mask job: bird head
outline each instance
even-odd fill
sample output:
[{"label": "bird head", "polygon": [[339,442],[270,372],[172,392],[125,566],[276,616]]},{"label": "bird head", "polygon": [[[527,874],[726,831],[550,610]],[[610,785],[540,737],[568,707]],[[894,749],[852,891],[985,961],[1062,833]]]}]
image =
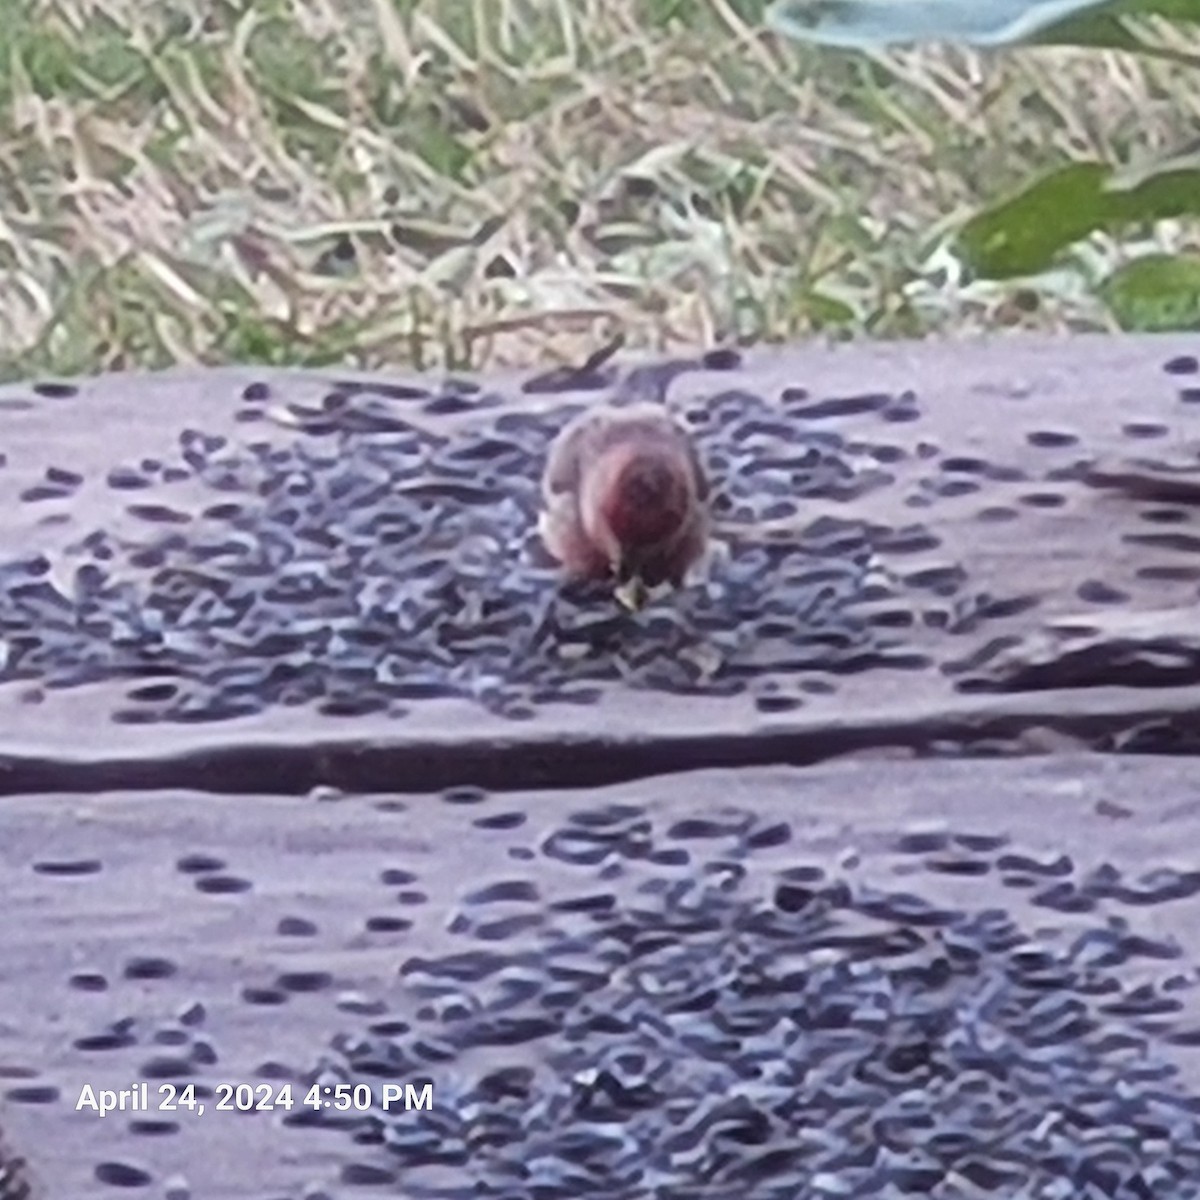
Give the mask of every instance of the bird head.
[{"label": "bird head", "polygon": [[660,584],[662,550],[670,545],[687,523],[694,498],[687,467],[668,448],[616,446],[599,466],[600,485],[596,490],[592,523],[597,540],[608,555],[612,574],[627,592],[621,599],[630,607],[640,607],[644,601],[645,587]]}]

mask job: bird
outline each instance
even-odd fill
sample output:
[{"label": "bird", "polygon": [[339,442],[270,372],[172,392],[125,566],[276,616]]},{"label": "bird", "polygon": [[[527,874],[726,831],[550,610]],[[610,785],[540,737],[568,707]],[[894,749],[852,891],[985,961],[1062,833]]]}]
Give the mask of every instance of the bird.
[{"label": "bird", "polygon": [[632,611],[644,606],[649,591],[665,583],[681,588],[689,569],[706,549],[709,529],[709,484],[690,434],[658,403],[635,403],[624,405],[602,405],[584,411],[564,427],[550,446],[542,482],[543,505],[538,528],[545,546],[572,580],[613,580],[617,599]]}]

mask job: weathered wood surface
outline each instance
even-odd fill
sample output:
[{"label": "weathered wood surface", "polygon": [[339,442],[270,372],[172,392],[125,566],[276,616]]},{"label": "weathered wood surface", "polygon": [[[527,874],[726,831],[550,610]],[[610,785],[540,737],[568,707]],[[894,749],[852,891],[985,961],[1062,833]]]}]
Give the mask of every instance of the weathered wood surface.
[{"label": "weathered wood surface", "polygon": [[[176,1056],[200,1084],[262,1082],[266,1062],[303,1077],[328,1053],[332,1038],[387,1017],[410,1020],[430,995],[402,965],[416,958],[459,951],[534,952],[556,902],[608,892],[633,909],[650,899],[641,887],[648,861],[609,853],[600,863],[572,865],[548,853],[548,836],[579,810],[622,805],[644,815],[645,847],[689,848],[693,863],[664,870],[680,880],[701,876],[704,862],[747,869],[740,890],[767,905],[781,870],[806,866],[853,887],[905,892],[966,913],[1001,908],[1044,945],[1059,946],[1081,931],[1105,926],[1177,944],[1177,958],[1137,957],[1119,970],[1124,995],[1166,981],[1179,1010],[1144,1022],[1190,1089],[1200,1084],[1195,1040],[1168,1038],[1200,1024],[1195,964],[1200,963],[1200,895],[1152,903],[1151,892],[1095,901],[1093,911],[1065,912],[1044,898],[1054,886],[1121,879],[1162,890],[1165,868],[1193,882],[1200,816],[1193,770],[1184,758],[1064,756],[984,762],[838,763],[809,768],[707,772],[569,794],[544,792],[444,799],[213,797],[194,792],[11,797],[4,803],[0,871],[6,918],[0,928],[0,1120],[50,1197],[99,1195],[95,1165],[118,1162],[149,1173],[151,1196],[180,1174],[200,1196],[301,1197],[308,1186],[336,1195],[395,1195],[396,1185],[339,1187],[340,1173],[351,1163],[387,1170],[393,1162],[381,1148],[355,1147],[344,1132],[283,1128],[277,1114],[177,1113],[175,1132],[133,1132],[135,1119],[168,1120],[167,1113],[99,1117],[73,1108],[83,1086],[119,1088],[152,1076],[152,1060]],[[498,881],[527,880],[539,898],[514,908],[537,919],[503,940],[479,940],[479,923],[515,906],[472,904],[468,898]],[[313,990],[281,990],[277,1004],[247,1002],[245,989],[272,989],[287,972],[313,972]],[[536,1044],[481,1049],[472,1064],[539,1062]],[[756,841],[679,826],[712,819],[715,828],[788,830]],[[108,1049],[88,1049],[79,1041],[115,1030]],[[390,931],[369,918],[406,918],[412,927]],[[1029,860],[1025,874],[1005,854]]]},{"label": "weathered wood surface", "polygon": [[[694,422],[724,506],[718,551],[700,583],[613,632],[598,657],[606,675],[583,702],[561,702],[573,668],[555,659],[556,682],[546,695],[493,705],[470,698],[507,682],[464,677],[465,656],[447,668],[460,694],[415,698],[348,718],[272,704],[231,720],[113,724],[108,714],[155,706],[128,696],[159,680],[98,674],[86,684],[57,668],[49,643],[40,666],[20,657],[9,625],[6,682],[0,686],[0,788],[179,785],[205,772],[216,789],[262,783],[270,769],[288,791],[318,784],[424,790],[450,781],[443,746],[490,787],[573,781],[575,771],[616,778],[680,766],[779,760],[804,763],[882,743],[922,754],[964,746],[1023,749],[1022,729],[1044,726],[1066,744],[1172,750],[1196,745],[1200,658],[1189,623],[1200,583],[1200,535],[1190,491],[1200,471],[1200,380],[1195,337],[1040,339],[1018,337],[979,344],[895,345],[757,352],[733,369],[705,370],[699,360],[670,381],[666,400]],[[463,488],[500,418],[517,422],[510,446],[529,478],[489,477],[489,489],[455,502],[463,530],[518,539],[480,552],[506,564],[511,612],[553,612],[557,582],[531,531],[539,449],[570,412],[608,397],[616,381],[603,374],[547,391],[546,380],[486,379],[475,393],[411,379],[245,369],[102,377],[70,388],[16,385],[0,389],[0,541],[10,590],[24,556],[46,555],[47,626],[80,627],[81,566],[89,563],[144,604],[164,582],[203,594],[211,579],[244,582],[220,557],[206,567],[195,547],[226,541],[234,560],[299,455],[364,455],[382,480],[394,475],[391,516],[436,521],[437,493],[449,477],[410,461],[416,436],[466,460]],[[656,620],[698,686],[655,686]],[[438,544],[435,529],[421,543],[472,588],[461,538]],[[363,513],[324,510],[330,564]],[[799,606],[818,585],[788,572],[819,576],[824,562],[842,572],[816,615]],[[774,636],[736,645],[738,627],[771,616]],[[738,579],[758,569],[757,546],[767,558],[751,593],[736,604]],[[145,487],[111,486],[114,467],[139,474]],[[532,616],[519,637],[537,637],[541,655],[548,637]],[[606,620],[603,597],[571,612]],[[521,667],[517,633],[499,671]],[[137,554],[173,535],[175,543],[143,563]],[[353,706],[357,686],[352,673],[338,687]],[[696,626],[697,614],[722,628],[718,639]],[[654,387],[653,364],[632,386]],[[153,664],[170,681],[170,652]],[[182,641],[201,662],[211,648]],[[773,596],[785,597],[777,614],[762,612]],[[210,452],[201,437],[226,440]]]},{"label": "weathered wood surface", "polygon": [[[1197,338],[1012,339],[979,345],[897,345],[777,352],[644,370],[621,383],[607,371],[460,384],[240,368],[0,388],[0,897],[0,1122],[7,1156],[23,1155],[49,1200],[99,1193],[98,1165],[146,1173],[145,1195],[184,1183],[199,1195],[397,1194],[388,1153],[334,1132],[286,1128],[270,1114],[179,1114],[175,1130],[73,1110],[82,1086],[122,1088],[173,1065],[203,1083],[255,1083],[281,1070],[306,1083],[339,1034],[359,1035],[381,1013],[416,1023],[431,994],[401,966],[418,957],[494,948],[535,963],[561,904],[607,898],[622,913],[644,911],[648,870],[725,885],[768,910],[782,871],[804,868],[833,887],[909,892],[945,909],[1004,911],[1036,943],[1057,946],[1081,933],[1149,947],[1113,968],[1118,1001],[1166,1003],[1120,1036],[1169,1061],[1192,1092],[1200,1083],[1194,754],[1200,747],[1200,660],[1193,618],[1199,583],[1200,369]],[[653,389],[670,377],[665,399],[693,424],[721,498],[721,547],[692,588],[634,618],[611,618],[603,596],[563,597],[531,531],[540,453],[579,406]],[[628,852],[570,865],[548,850],[570,813],[603,806],[641,829]],[[479,932],[493,910],[469,897],[502,880],[535,894],[510,932]],[[298,641],[277,651],[289,608],[242,610],[307,556],[311,576],[295,575]],[[289,652],[321,664],[334,683],[293,696],[269,672]],[[464,1070],[517,1061],[541,1067],[551,1051],[537,1042],[481,1052]],[[308,600],[312,577],[329,581],[340,641],[325,642]],[[473,652],[454,638],[487,619],[492,604],[509,623]],[[244,715],[197,710],[232,681]],[[404,651],[433,652],[434,670],[406,678]],[[383,1173],[375,1189],[346,1179],[355,1166]],[[579,659],[554,653],[558,637],[588,646]],[[682,834],[679,822],[711,820],[709,832]],[[1026,757],[927,762],[961,754]],[[433,612],[433,594],[465,615]]]}]

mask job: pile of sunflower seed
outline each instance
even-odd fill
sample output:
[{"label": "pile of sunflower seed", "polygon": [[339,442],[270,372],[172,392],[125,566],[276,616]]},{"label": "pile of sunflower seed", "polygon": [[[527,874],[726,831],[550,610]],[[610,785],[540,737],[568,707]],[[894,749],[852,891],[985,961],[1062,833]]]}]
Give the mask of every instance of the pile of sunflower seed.
[{"label": "pile of sunflower seed", "polygon": [[[71,547],[64,565],[37,554],[0,562],[1,679],[29,681],[35,690],[107,679],[131,680],[127,703],[115,716],[125,722],[221,720],[279,705],[313,704],[326,714],[397,713],[425,697],[466,696],[512,718],[528,717],[547,700],[587,703],[610,681],[675,692],[731,694],[800,669],[840,675],[884,664],[920,669],[928,659],[905,644],[904,624],[912,619],[907,587],[877,565],[879,543],[928,539],[920,526],[883,530],[843,520],[802,521],[782,540],[753,536],[759,523],[788,521],[810,497],[849,499],[888,483],[887,464],[848,447],[838,433],[813,429],[813,406],[871,404],[886,419],[911,420],[917,408],[911,393],[812,402],[800,388],[777,403],[741,390],[719,390],[685,414],[714,480],[716,518],[738,532],[705,581],[635,617],[620,611],[607,588],[564,587],[535,536],[539,481],[549,443],[579,405],[541,415],[505,410],[505,396],[450,379],[439,390],[356,383],[333,384],[319,408],[286,405],[265,382],[245,388],[239,415],[267,435],[238,444],[199,428],[182,428],[174,456],[112,465],[107,482],[147,532],[122,539],[99,525]],[[949,623],[986,615],[987,600],[950,575],[932,583]],[[160,482],[200,480],[212,501],[185,512],[155,499]],[[469,413],[470,427],[439,434],[417,419]],[[763,706],[793,706],[801,700],[763,694]],[[871,615],[856,614],[852,601],[873,601]],[[553,390],[532,380],[526,390]]]},{"label": "pile of sunflower seed", "polygon": [[[432,1082],[433,1110],[394,1111],[332,1122],[351,1129],[367,1157],[345,1169],[356,1179],[401,1182],[405,1195],[543,1200],[584,1196],[697,1200],[738,1194],[752,1200],[901,1196],[1135,1200],[1189,1200],[1200,1195],[1200,1099],[1186,1095],[1154,1044],[1157,1037],[1192,1045],[1198,1031],[1168,1028],[1195,976],[1169,966],[1181,953],[1173,940],[1143,936],[1110,907],[1123,901],[1138,910],[1197,891],[1200,875],[1161,870],[1136,881],[1107,866],[1085,875],[1068,859],[1013,853],[1001,838],[918,835],[897,845],[937,873],[999,872],[1007,886],[1035,889],[1039,907],[1095,917],[1056,938],[1029,936],[1002,908],[969,911],[828,876],[820,867],[800,864],[769,877],[747,870],[753,850],[787,843],[789,826],[753,820],[678,822],[663,838],[644,809],[614,806],[575,815],[543,842],[541,853],[585,872],[588,885],[568,899],[540,906],[535,882],[508,881],[469,898],[452,926],[465,948],[437,958],[410,958],[399,970],[411,1004],[360,1033],[347,1033],[311,1078],[327,1082]],[[297,1124],[330,1124],[329,1117],[307,1114]],[[496,906],[517,910],[494,922]]]}]

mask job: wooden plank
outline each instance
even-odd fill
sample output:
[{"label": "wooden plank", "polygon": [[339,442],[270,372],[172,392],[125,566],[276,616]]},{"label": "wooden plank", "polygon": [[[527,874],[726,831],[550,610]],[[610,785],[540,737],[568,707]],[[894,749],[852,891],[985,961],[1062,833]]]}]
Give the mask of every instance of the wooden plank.
[{"label": "wooden plank", "polygon": [[[1128,487],[1129,477],[1188,479],[1200,439],[1195,337],[1045,339],[1017,337],[987,342],[793,349],[641,367],[618,386],[610,374],[542,381],[511,377],[456,382],[236,367],[0,388],[5,464],[0,470],[0,633],[5,647],[0,722],[10,789],[56,784],[45,764],[94,764],[107,785],[169,785],[213,752],[286,746],[280,768],[301,787],[324,781],[354,784],[348,766],[363,748],[403,752],[388,762],[421,790],[445,775],[420,767],[469,734],[489,783],[530,781],[515,765],[546,747],[595,742],[595,757],[643,753],[646,740],[725,737],[751,762],[773,743],[801,760],[844,752],[880,731],[918,753],[940,738],[977,740],[1013,719],[1010,700],[972,697],[971,688],[1012,687],[1027,650],[1041,663],[1031,716],[1091,745],[1110,745],[1146,719],[1146,688],[1126,688],[1130,660],[1169,714],[1188,711],[1197,673],[1190,660],[1156,675],[1159,645],[1094,656],[1086,679],[1044,661],[1045,630],[1079,614],[1186,612],[1196,603],[1200,540],[1191,503]],[[564,598],[532,532],[538,472],[549,437],[578,407],[669,382],[666,399],[691,421],[720,495],[721,540],[704,579],[635,618],[615,613],[604,597]],[[1192,735],[1177,724],[1157,746]],[[1110,714],[1094,738],[1096,704]]]},{"label": "wooden plank", "polygon": [[[859,897],[902,893],[938,910],[1005,913],[1025,939],[1056,953],[1087,934],[1097,956],[1114,933],[1177,946],[1175,957],[1136,956],[1102,973],[1121,991],[1094,991],[1100,1025],[1086,1044],[1104,1044],[1130,1025],[1102,1013],[1122,995],[1165,995],[1176,1009],[1131,1025],[1179,1075],[1151,1084],[1159,1093],[1200,1084],[1196,1041],[1172,1036],[1199,1027],[1200,902],[1192,881],[1200,812],[1187,760],[1066,755],[1018,760],[832,763],[810,768],[700,772],[587,791],[356,797],[209,796],[196,792],[11,797],[4,805],[0,879],[7,917],[0,925],[0,1121],[50,1197],[97,1195],[96,1166],[115,1163],[145,1172],[157,1196],[173,1177],[199,1195],[296,1196],[318,1187],[333,1195],[395,1195],[396,1184],[352,1188],[340,1180],[350,1165],[392,1171],[397,1161],[380,1147],[356,1146],[347,1133],[284,1126],[278,1113],[127,1113],[101,1117],[74,1107],[84,1087],[120,1089],[144,1080],[156,1088],[173,1059],[184,1065],[172,1082],[239,1083],[306,1079],[322,1060],[345,1062],[333,1042],[386,1018],[436,1032],[439,1021],[419,1014],[440,991],[413,963],[449,954],[490,953],[524,963],[522,977],[550,970],[551,929],[570,925],[581,937],[574,965],[606,973],[602,940],[586,950],[588,919],[570,906],[612,897],[598,922],[650,921],[657,879],[700,888],[762,913],[785,878]],[[499,1065],[552,1071],[552,1034],[520,1044],[465,1051],[444,1069],[464,1086]],[[628,829],[623,841],[581,842],[567,855],[563,835],[601,830],[604,817]],[[1054,1106],[1054,1089],[1044,1080],[1027,1096],[1012,1076],[1013,1103]],[[833,910],[835,933],[876,927],[853,907]],[[721,947],[753,947],[759,934],[745,920],[731,924]],[[528,889],[525,901],[484,903],[480,896],[498,884]],[[450,989],[482,1004],[492,983],[484,980]],[[525,922],[500,935],[485,926],[515,912]],[[457,1093],[445,1089],[433,1097],[439,1113],[454,1113]],[[175,1121],[174,1131],[155,1131],[138,1120]],[[942,933],[918,923],[911,928],[935,943]],[[707,936],[678,934],[681,949]]]}]

